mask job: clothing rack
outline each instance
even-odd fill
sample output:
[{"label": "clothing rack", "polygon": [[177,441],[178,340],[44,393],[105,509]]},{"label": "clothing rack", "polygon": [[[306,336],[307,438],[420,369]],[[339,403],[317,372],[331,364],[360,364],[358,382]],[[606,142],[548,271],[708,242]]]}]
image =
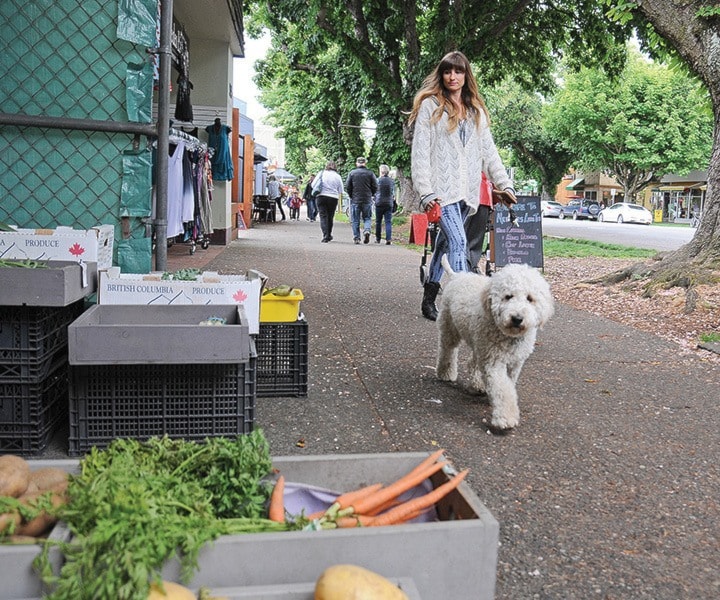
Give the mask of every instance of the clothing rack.
[{"label": "clothing rack", "polygon": [[201,149],[207,151],[207,145],[203,143],[196,137],[192,136],[181,130],[170,128],[169,133],[169,142],[175,144],[182,140],[186,145],[189,150],[194,150]]}]

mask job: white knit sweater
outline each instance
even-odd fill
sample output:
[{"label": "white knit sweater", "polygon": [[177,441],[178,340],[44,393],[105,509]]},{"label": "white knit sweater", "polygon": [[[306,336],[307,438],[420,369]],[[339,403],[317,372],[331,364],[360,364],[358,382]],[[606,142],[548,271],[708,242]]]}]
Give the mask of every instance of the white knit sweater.
[{"label": "white knit sweater", "polygon": [[421,104],[415,123],[411,157],[411,167],[413,184],[422,201],[437,200],[444,206],[464,200],[473,213],[478,208],[482,170],[499,189],[512,188],[513,184],[507,174],[492,137],[485,114],[481,112],[480,129],[475,129],[473,120],[469,118],[465,145],[463,146],[458,127],[453,133],[448,133],[448,117],[446,112],[434,125],[430,121],[437,104],[434,98],[426,98]]}]

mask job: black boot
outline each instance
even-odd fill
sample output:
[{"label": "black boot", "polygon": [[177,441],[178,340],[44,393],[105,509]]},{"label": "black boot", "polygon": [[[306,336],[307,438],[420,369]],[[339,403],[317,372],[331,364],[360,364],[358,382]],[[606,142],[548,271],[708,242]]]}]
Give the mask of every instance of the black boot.
[{"label": "black boot", "polygon": [[425,318],[433,321],[437,321],[438,311],[435,302],[437,296],[440,289],[440,284],[437,282],[426,282],[424,285],[424,292],[421,306],[422,314]]}]

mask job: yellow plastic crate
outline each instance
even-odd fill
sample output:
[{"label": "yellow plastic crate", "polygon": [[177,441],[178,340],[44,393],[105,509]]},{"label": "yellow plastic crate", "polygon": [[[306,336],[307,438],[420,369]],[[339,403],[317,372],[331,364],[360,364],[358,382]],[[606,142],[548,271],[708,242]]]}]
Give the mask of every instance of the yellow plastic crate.
[{"label": "yellow plastic crate", "polygon": [[299,304],[304,297],[300,289],[293,289],[288,296],[278,296],[273,293],[269,293],[261,295],[260,308],[260,322],[294,322],[298,320],[300,312]]}]

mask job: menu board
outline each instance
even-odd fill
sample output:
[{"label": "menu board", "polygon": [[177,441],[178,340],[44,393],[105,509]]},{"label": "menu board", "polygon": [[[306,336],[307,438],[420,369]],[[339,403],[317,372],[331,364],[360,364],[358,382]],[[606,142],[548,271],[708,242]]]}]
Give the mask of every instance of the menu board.
[{"label": "menu board", "polygon": [[517,196],[518,203],[512,207],[516,217],[516,222],[512,223],[510,219],[510,211],[506,206],[499,204],[495,206],[494,215],[494,262],[498,268],[512,263],[525,264],[540,268],[544,267],[543,256],[542,220],[539,196]]}]

